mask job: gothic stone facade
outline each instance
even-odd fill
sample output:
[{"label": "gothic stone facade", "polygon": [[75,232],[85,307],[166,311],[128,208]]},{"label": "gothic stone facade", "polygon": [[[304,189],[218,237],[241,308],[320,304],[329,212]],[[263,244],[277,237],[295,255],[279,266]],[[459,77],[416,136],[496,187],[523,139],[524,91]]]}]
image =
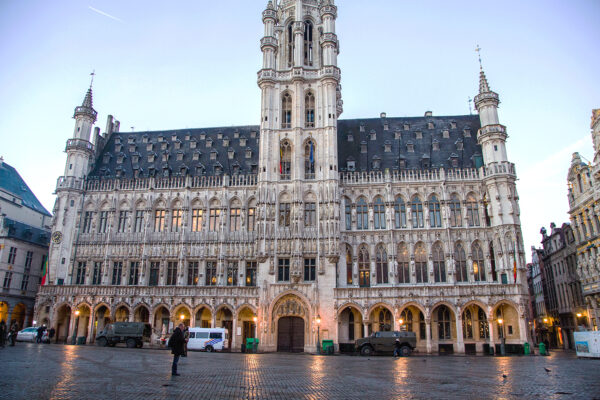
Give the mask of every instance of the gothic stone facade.
[{"label": "gothic stone facade", "polygon": [[150,321],[155,340],[166,335],[178,320],[194,326],[225,326],[230,332],[232,350],[239,350],[244,338],[257,335],[264,351],[315,351],[318,339],[332,339],[343,351],[356,339],[377,330],[407,329],[417,333],[419,351],[479,351],[502,340],[518,345],[526,341],[526,292],[515,167],[507,160],[505,127],[498,122],[498,95],[491,91],[482,70],[479,91],[475,100],[479,116],[387,118],[339,120],[342,110],[338,42],[335,32],[336,7],[331,0],[286,0],[268,5],[262,16],[266,32],[261,42],[264,64],[257,77],[262,96],[260,126],[125,133],[118,132],[118,124],[110,116],[105,133],[91,130],[96,118],[90,88],[82,105],[75,110],[76,130],[66,149],[68,158],[64,175],[58,181],[53,231],[62,233],[51,245],[51,286],[44,287],[37,299],[39,317],[53,323],[61,339],[75,334],[91,338],[109,320]]}]

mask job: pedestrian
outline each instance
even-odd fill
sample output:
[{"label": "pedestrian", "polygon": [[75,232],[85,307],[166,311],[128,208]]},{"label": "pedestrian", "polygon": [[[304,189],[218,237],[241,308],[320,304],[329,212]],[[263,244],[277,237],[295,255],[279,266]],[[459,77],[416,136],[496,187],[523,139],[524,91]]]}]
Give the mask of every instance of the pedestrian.
[{"label": "pedestrian", "polygon": [[401,344],[398,338],[395,340],[394,347],[394,351],[393,356],[395,357],[399,357],[401,354]]},{"label": "pedestrian", "polygon": [[182,355],[182,357],[187,357],[188,348],[189,334],[189,327],[186,327],[184,331],[184,337],[185,341],[184,344],[184,352]]},{"label": "pedestrian", "polygon": [[11,346],[15,346],[16,340],[17,335],[19,326],[16,320],[11,326],[9,333],[9,345]]},{"label": "pedestrian", "polygon": [[44,333],[45,328],[43,325],[37,328],[36,343],[38,343],[38,344],[42,342],[43,333]]},{"label": "pedestrian", "polygon": [[6,324],[4,320],[0,321],[0,347],[4,348],[5,347],[6,329]]},{"label": "pedestrian", "polygon": [[48,332],[49,343],[51,343],[51,341],[53,338],[55,334],[55,330],[54,327],[51,327]]},{"label": "pedestrian", "polygon": [[183,330],[185,329],[185,325],[181,322],[178,327],[174,331],[170,338],[169,337],[168,347],[170,347],[173,355],[172,370],[172,376],[177,376],[181,375],[177,372],[177,367],[180,356],[184,354],[185,336],[184,338]]}]

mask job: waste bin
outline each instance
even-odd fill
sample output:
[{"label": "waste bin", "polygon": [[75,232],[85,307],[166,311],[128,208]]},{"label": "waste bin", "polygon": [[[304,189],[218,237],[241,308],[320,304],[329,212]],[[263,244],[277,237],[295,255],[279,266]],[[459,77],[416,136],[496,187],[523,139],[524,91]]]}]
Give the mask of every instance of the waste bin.
[{"label": "waste bin", "polygon": [[545,343],[541,342],[539,345],[539,354],[542,356],[546,356],[547,354],[546,347]]},{"label": "waste bin", "polygon": [[245,351],[247,353],[251,353],[253,352],[254,342],[254,338],[246,338]]},{"label": "waste bin", "polygon": [[322,340],[321,347],[321,354],[324,354],[331,355],[334,353],[334,349],[333,340]]},{"label": "waste bin", "polygon": [[81,336],[77,337],[77,345],[85,345],[86,343],[86,336]]},{"label": "waste bin", "polygon": [[524,346],[524,355],[529,355],[530,353],[530,346],[528,342],[525,342],[523,346]]}]

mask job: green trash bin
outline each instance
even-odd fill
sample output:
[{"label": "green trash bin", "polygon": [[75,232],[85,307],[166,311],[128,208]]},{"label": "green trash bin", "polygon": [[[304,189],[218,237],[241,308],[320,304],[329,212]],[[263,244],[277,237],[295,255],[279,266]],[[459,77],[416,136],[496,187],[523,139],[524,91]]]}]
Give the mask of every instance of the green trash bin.
[{"label": "green trash bin", "polygon": [[530,346],[528,342],[525,342],[524,345],[524,355],[529,355],[530,353]]},{"label": "green trash bin", "polygon": [[85,345],[86,343],[86,336],[81,336],[77,337],[77,345]]},{"label": "green trash bin", "polygon": [[334,353],[334,349],[333,340],[323,340],[321,344],[321,354],[324,354],[331,355]]},{"label": "green trash bin", "polygon": [[246,342],[245,351],[247,353],[252,353],[254,349],[254,338],[246,338]]},{"label": "green trash bin", "polygon": [[546,347],[545,343],[541,342],[539,345],[539,354],[542,356],[546,356],[547,354]]},{"label": "green trash bin", "polygon": [[254,353],[258,353],[259,338],[258,340],[258,338],[254,338],[253,345],[253,351]]}]

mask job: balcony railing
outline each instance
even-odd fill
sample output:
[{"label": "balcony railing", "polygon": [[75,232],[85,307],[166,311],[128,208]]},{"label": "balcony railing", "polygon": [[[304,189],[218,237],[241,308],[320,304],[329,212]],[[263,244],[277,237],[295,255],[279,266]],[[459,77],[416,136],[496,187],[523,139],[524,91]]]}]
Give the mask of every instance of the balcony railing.
[{"label": "balcony railing", "polygon": [[134,296],[143,297],[149,297],[153,296],[170,298],[175,297],[199,297],[203,298],[220,297],[237,297],[241,303],[245,299],[258,297],[258,287],[233,286],[104,286],[82,285],[47,285],[40,287],[38,295],[47,296],[111,296],[130,297]]},{"label": "balcony railing", "polygon": [[85,182],[85,190],[93,192],[99,192],[119,190],[141,190],[145,191],[149,189],[179,189],[192,188],[190,189],[203,188],[232,187],[249,187],[257,185],[257,175],[236,175],[232,176],[226,175],[221,176],[208,176],[157,178],[119,179],[91,179]]}]

